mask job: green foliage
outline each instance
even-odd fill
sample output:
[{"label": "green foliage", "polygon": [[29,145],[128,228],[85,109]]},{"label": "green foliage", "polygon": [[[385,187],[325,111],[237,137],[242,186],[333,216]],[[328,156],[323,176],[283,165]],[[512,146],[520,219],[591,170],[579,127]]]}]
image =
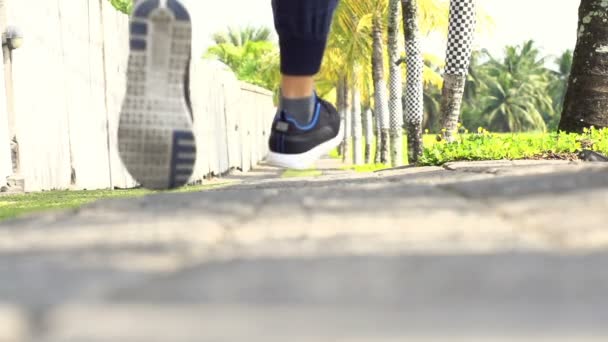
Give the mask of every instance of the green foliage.
[{"label": "green foliage", "polygon": [[572,50],[568,50],[555,59],[556,70],[552,72],[554,80],[549,88],[549,93],[552,98],[555,115],[547,123],[550,130],[554,131],[557,130],[563,108],[563,103],[567,89],[568,81],[573,61],[573,54]]},{"label": "green foliage", "polygon": [[112,5],[118,10],[126,14],[130,14],[132,10],[133,4],[133,0],[109,0]]},{"label": "green foliage", "polygon": [[347,170],[349,170],[354,171],[358,173],[372,173],[378,171],[387,169],[391,167],[390,165],[379,163],[375,164],[371,164],[357,165],[353,165],[347,166],[342,169]]},{"label": "green foliage", "polygon": [[[373,172],[391,167],[392,166],[380,163],[371,163],[373,164],[355,165],[349,165],[342,168],[345,170],[353,170],[353,171],[366,173],[367,172]],[[423,142],[424,146],[429,147],[437,143],[436,136],[432,134],[423,134]],[[407,152],[408,150],[406,133],[404,131],[403,145],[403,149],[404,153],[403,158],[403,164],[406,165],[409,163]],[[338,148],[336,148],[329,153],[329,158],[339,159],[343,159],[340,152]],[[375,137],[371,143],[371,152],[372,160],[375,155],[377,146]],[[349,151],[353,151],[352,144],[353,142],[351,138],[350,145]],[[361,142],[364,146],[363,147],[363,151],[365,148],[365,139]]]},{"label": "green foliage", "polygon": [[[572,61],[572,52],[568,51],[555,60],[555,68],[549,67],[546,58],[541,56],[533,41],[528,41],[520,46],[506,46],[503,58],[497,59],[485,51],[478,51],[473,53],[471,64],[465,90],[462,112],[462,122],[464,127],[473,130],[480,126],[485,127],[494,132],[522,132],[556,130],[562,109],[562,105]],[[436,87],[428,85],[425,89],[425,112],[426,116],[425,127],[436,133],[440,130],[439,107],[442,92]]]},{"label": "green foliage", "polygon": [[281,176],[283,178],[289,178],[310,177],[317,177],[322,175],[322,173],[320,170],[312,169],[305,170],[301,170],[287,169],[289,170],[285,170]]},{"label": "green foliage", "polygon": [[213,39],[217,45],[224,44],[230,44],[236,46],[242,46],[251,41],[255,42],[270,41],[272,34],[271,28],[263,27],[246,26],[241,28],[229,28],[223,32],[218,32],[213,35]]},{"label": "green foliage", "polygon": [[[223,42],[209,48],[205,56],[207,58],[214,58],[224,63],[234,71],[238,79],[263,87],[270,90],[276,90],[280,80],[279,63],[280,60],[278,48],[275,43],[265,40],[255,40],[265,35],[248,27],[248,33],[244,33],[240,35],[233,31],[231,31],[233,35],[241,37],[236,41],[232,42],[232,39],[227,39],[231,42]],[[220,39],[219,36],[215,39],[220,42],[225,40]],[[257,38],[252,36],[257,34]]]},{"label": "green foliage", "polygon": [[492,131],[502,132],[543,131],[547,129],[543,117],[553,117],[553,111],[552,100],[547,91],[553,80],[549,71],[545,67],[545,59],[539,57],[539,50],[535,48],[533,41],[528,41],[520,47],[507,47],[504,59],[500,62],[489,55],[490,61],[484,65],[485,73],[488,77],[484,79],[483,89],[486,96],[483,110],[488,116],[488,126]]},{"label": "green foliage", "polygon": [[[439,132],[441,129],[441,122],[442,118],[441,109],[441,89],[435,85],[427,84],[424,87],[424,118],[423,127],[432,132]],[[464,116],[468,113],[464,111],[463,116],[463,120],[465,120]]]},{"label": "green foliage", "polygon": [[[425,147],[424,153],[418,165],[423,166],[439,166],[449,162],[458,161],[505,160],[538,159],[577,159],[578,152],[587,149],[608,155],[608,129],[600,129],[592,128],[585,130],[584,134],[564,133],[491,133],[479,127],[478,133],[466,133],[457,135],[457,141],[453,143],[448,143],[444,141],[437,141],[436,136],[428,134],[423,136]],[[343,169],[359,172],[373,172],[390,167],[382,164],[367,164],[369,165],[356,166],[348,165]],[[330,153],[330,157],[342,159],[336,149]],[[404,151],[407,151],[407,146],[404,146]],[[403,157],[407,161],[407,154]]]},{"label": "green foliage", "polygon": [[420,161],[420,165],[440,165],[454,161],[504,160],[559,158],[576,158],[576,153],[584,149],[588,149],[608,155],[608,129],[599,130],[594,128],[586,130],[584,134],[558,133],[535,133],[501,134],[492,133],[480,128],[477,134],[459,134],[457,141],[453,143],[439,142],[425,149],[424,154]]}]

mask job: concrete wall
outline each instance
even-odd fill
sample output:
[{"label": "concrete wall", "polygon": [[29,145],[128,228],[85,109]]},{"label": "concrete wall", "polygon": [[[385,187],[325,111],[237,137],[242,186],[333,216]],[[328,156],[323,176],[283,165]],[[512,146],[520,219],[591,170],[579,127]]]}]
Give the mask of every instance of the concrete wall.
[{"label": "concrete wall", "polygon": [[[10,140],[8,126],[8,117],[6,97],[2,96],[5,92],[4,73],[4,69],[0,66],[0,180],[3,180],[12,174],[12,164],[10,150]],[[3,53],[1,48],[0,51],[0,62],[3,58]]]},{"label": "concrete wall", "polygon": [[[134,182],[121,164],[116,147],[116,135],[119,111],[124,93],[128,35],[128,18],[111,7],[107,0],[8,0],[8,22],[21,28],[25,38],[23,47],[13,52],[13,72],[15,99],[15,131],[19,142],[21,174],[24,178],[26,191],[57,189],[91,189],[135,186]],[[200,153],[193,181],[198,181],[211,173],[220,174],[236,167],[247,170],[266,154],[265,132],[274,112],[271,93],[239,82],[230,71],[219,65],[194,58],[192,69],[192,93],[196,133]],[[5,178],[11,165],[6,156],[8,149],[4,96],[0,96],[0,177]],[[194,31],[194,39],[204,39],[205,33]]]}]

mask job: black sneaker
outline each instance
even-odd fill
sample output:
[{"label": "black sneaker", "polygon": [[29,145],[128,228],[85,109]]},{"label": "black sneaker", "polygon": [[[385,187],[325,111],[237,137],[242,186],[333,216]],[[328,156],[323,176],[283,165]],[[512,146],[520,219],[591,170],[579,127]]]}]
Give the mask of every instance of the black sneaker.
[{"label": "black sneaker", "polygon": [[188,93],[188,76],[191,53],[191,38],[192,32],[190,15],[179,0],[144,0],[136,3],[130,21],[130,53],[127,74],[127,92],[122,107],[118,131],[118,145],[121,158],[125,166],[134,179],[146,188],[159,189],[175,188],[187,184],[193,172],[196,156],[196,146],[193,131],[193,124]]},{"label": "black sneaker", "polygon": [[306,169],[310,167],[321,157],[335,148],[342,142],[343,134],[341,127],[341,119],[335,107],[327,101],[317,98],[313,120],[308,125],[301,125],[287,113],[279,112],[273,123],[272,131],[269,144],[270,150],[267,160],[270,164],[281,167],[296,169]]}]

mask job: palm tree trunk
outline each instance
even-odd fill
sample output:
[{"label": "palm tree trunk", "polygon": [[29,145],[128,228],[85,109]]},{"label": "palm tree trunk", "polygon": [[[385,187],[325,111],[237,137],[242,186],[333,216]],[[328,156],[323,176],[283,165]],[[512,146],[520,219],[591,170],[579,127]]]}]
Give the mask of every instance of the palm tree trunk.
[{"label": "palm tree trunk", "polygon": [[473,37],[476,25],[476,7],[475,0],[451,0],[450,7],[449,32],[448,43],[442,100],[442,107],[444,138],[449,141],[453,141],[460,115],[466,79],[471,58],[472,50]]},{"label": "palm tree trunk", "polygon": [[[374,126],[375,144],[374,159],[374,163],[378,165],[381,161],[380,151],[381,149],[381,121],[379,115],[375,112],[373,118],[375,124]],[[377,107],[375,104],[374,108],[374,112],[375,111]]]},{"label": "palm tree trunk", "polygon": [[363,149],[362,140],[363,134],[361,106],[361,92],[357,86],[353,86],[352,91],[352,99],[351,103],[352,109],[352,123],[353,145],[353,161],[355,165],[361,165],[364,163],[363,154]]},{"label": "palm tree trunk", "polygon": [[372,161],[372,154],[371,156],[372,148],[372,144],[374,136],[374,131],[373,116],[371,108],[368,108],[363,116],[363,120],[364,120],[363,124],[365,139],[365,163],[369,165]]},{"label": "palm tree trunk", "polygon": [[374,155],[375,164],[377,164],[381,163],[382,138],[380,137],[382,136],[381,123],[380,117],[376,114],[375,119],[376,119],[376,123],[375,136],[376,137],[375,144],[375,157]]},{"label": "palm tree trunk", "polygon": [[582,132],[584,128],[594,126],[599,128],[608,127],[608,24],[608,13],[606,9],[606,0],[582,0],[579,10],[579,33],[573,59],[573,64],[559,129],[568,132]]},{"label": "palm tree trunk", "polygon": [[418,0],[402,0],[403,14],[403,19],[405,31],[407,74],[405,110],[407,126],[408,150],[409,164],[416,164],[423,151],[422,128],[424,113],[423,67],[424,67],[421,49],[420,37],[418,21]]},{"label": "palm tree trunk", "polygon": [[443,134],[443,138],[450,142],[455,140],[454,136],[457,131],[466,81],[466,76],[445,74],[444,77],[444,81],[441,104],[442,119],[442,123],[441,125]]},{"label": "palm tree trunk", "polygon": [[403,105],[402,101],[403,93],[402,72],[399,61],[401,51],[399,38],[400,24],[400,0],[389,0],[388,23],[388,44],[389,66],[389,73],[390,77],[389,88],[390,129],[391,162],[393,167],[398,167],[403,165]]},{"label": "palm tree trunk", "polygon": [[389,162],[389,138],[390,120],[388,110],[386,82],[384,78],[383,34],[382,19],[377,15],[373,20],[373,60],[372,67],[373,71],[374,93],[376,112],[378,119],[380,133],[378,137],[379,141],[379,146],[378,150],[380,162],[385,164]]},{"label": "palm tree trunk", "polygon": [[342,155],[344,163],[350,163],[352,160],[351,146],[352,130],[352,116],[350,108],[349,93],[348,81],[346,77],[341,78],[341,86],[342,90],[341,94],[342,98],[341,102],[342,104],[342,110],[341,114],[343,118],[344,122],[344,139],[342,145]]},{"label": "palm tree trunk", "polygon": [[[344,100],[344,87],[345,85],[341,78],[339,78],[336,88],[336,105],[338,112],[340,116],[341,123],[341,127],[344,128],[346,124],[346,104]],[[344,138],[338,147],[338,154],[343,157],[344,149]]]}]

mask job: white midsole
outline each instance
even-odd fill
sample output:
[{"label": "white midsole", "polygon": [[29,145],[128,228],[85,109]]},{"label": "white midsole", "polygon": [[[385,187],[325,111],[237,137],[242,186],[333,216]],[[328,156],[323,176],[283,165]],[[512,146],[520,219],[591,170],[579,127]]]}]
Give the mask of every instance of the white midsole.
[{"label": "white midsole", "polygon": [[339,145],[343,141],[344,133],[342,128],[338,135],[334,138],[319,145],[307,152],[299,154],[283,154],[270,151],[265,161],[274,166],[299,170],[304,170],[309,168],[324,155],[328,153]]}]

